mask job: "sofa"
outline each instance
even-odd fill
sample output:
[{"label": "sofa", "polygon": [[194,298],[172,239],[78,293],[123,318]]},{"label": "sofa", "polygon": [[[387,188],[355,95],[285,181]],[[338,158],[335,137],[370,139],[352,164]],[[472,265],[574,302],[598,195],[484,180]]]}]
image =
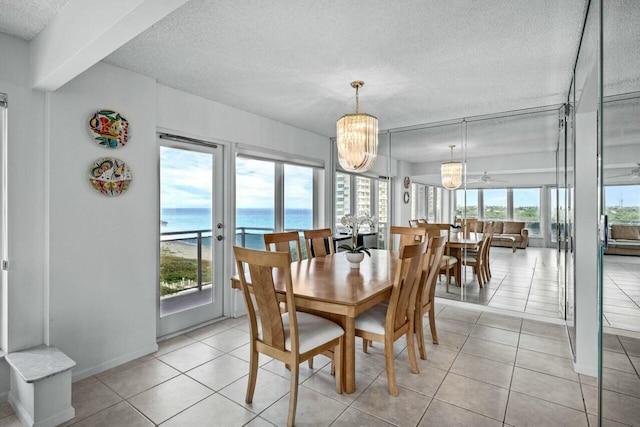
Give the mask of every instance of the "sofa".
[{"label": "sofa", "polygon": [[[525,222],[505,221],[494,221],[493,227],[494,229],[494,234],[490,246],[505,247],[513,248],[514,241],[511,238],[515,239],[515,247],[525,249],[528,245],[528,231],[525,227]],[[484,230],[489,222],[477,221],[476,230]]]},{"label": "sofa", "polygon": [[616,225],[610,225],[610,228],[608,246],[603,253],[614,255],[640,255],[640,226],[632,225]]}]

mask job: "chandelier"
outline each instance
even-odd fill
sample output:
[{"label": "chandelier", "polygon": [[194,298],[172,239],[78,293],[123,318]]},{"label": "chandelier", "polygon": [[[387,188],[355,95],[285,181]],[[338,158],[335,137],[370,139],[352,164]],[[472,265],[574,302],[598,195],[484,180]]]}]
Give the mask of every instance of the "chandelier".
[{"label": "chandelier", "polygon": [[461,162],[453,162],[453,150],[455,147],[455,145],[450,145],[449,147],[451,150],[451,161],[441,164],[441,180],[443,187],[449,190],[454,190],[460,187],[462,183],[462,166]]},{"label": "chandelier", "polygon": [[378,137],[378,122],[377,118],[371,115],[363,113],[359,113],[359,100],[358,89],[364,85],[364,81],[354,81],[350,84],[356,91],[356,111],[352,114],[346,114],[337,121],[337,137],[338,159],[341,166],[345,171],[354,172],[364,172],[370,169],[373,165],[377,157]]}]

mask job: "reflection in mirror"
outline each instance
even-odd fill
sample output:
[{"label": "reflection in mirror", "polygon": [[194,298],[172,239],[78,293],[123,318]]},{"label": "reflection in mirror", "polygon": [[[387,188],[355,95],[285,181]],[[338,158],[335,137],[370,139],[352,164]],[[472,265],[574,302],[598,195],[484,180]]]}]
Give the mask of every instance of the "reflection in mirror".
[{"label": "reflection in mirror", "polygon": [[[387,147],[389,155],[398,165],[397,176],[409,176],[411,180],[410,206],[405,210],[395,211],[394,222],[403,225],[417,224],[421,221],[453,225],[467,222],[470,238],[476,242],[453,241],[468,236],[451,227],[440,232],[451,236],[449,255],[459,263],[459,283],[453,277],[447,291],[445,275],[440,276],[435,296],[556,318],[562,314],[558,308],[565,295],[557,288],[557,276],[555,243],[551,241],[551,224],[550,193],[556,186],[556,153],[558,141],[558,118],[560,105],[543,108],[484,116],[389,131],[392,143]],[[442,189],[440,165],[451,160],[448,146],[456,144],[453,161],[462,161],[466,172],[463,185],[457,190]],[[478,252],[484,223],[494,221],[494,238],[486,248],[492,277],[482,280],[482,288],[473,266],[480,256]]]},{"label": "reflection in mirror", "polygon": [[614,424],[610,421],[631,425],[637,424],[640,414],[640,357],[640,215],[640,119],[640,17],[640,8],[635,1],[606,2],[602,12],[603,50],[603,86],[602,185],[603,211],[608,216],[609,228],[609,244],[602,257],[602,323],[603,327],[602,346],[602,377],[600,383],[601,413],[601,425]]}]

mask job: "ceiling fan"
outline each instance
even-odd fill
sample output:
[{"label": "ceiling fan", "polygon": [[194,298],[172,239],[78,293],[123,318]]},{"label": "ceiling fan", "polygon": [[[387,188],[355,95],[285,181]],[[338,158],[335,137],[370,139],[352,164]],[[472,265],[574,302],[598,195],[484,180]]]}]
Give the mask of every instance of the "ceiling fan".
[{"label": "ceiling fan", "polygon": [[605,180],[609,179],[622,178],[640,178],[640,163],[637,163],[638,167],[631,169],[629,173],[607,177],[605,177]]},{"label": "ceiling fan", "polygon": [[492,182],[507,182],[502,180],[494,179],[486,173],[488,172],[484,171],[482,175],[478,178],[475,179],[467,180],[467,183],[479,183],[481,182],[485,184]]}]

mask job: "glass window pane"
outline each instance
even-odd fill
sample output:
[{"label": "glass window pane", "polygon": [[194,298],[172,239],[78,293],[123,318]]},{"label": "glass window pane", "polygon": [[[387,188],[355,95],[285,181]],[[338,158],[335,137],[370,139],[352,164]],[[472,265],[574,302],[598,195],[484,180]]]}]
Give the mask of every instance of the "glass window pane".
[{"label": "glass window pane", "polygon": [[257,249],[264,249],[263,234],[274,232],[275,222],[275,166],[274,162],[237,157],[236,164],[236,245]]},{"label": "glass window pane", "polygon": [[[457,217],[464,218],[478,218],[478,189],[466,189],[466,193],[464,189],[457,189],[456,192],[456,207],[455,211]],[[505,193],[505,212],[506,210],[506,191]],[[466,198],[466,213],[465,210],[465,196]]]},{"label": "glass window pane", "polygon": [[284,168],[284,225],[285,231],[294,230],[313,229],[313,168],[309,167],[289,165],[285,163]]},{"label": "glass window pane", "polygon": [[444,190],[440,187],[436,187],[436,215],[435,222],[437,223],[441,223],[442,221],[442,190]]},{"label": "glass window pane", "polygon": [[421,184],[411,184],[411,219],[426,218],[427,212],[426,185]]},{"label": "glass window pane", "polygon": [[531,188],[521,189],[513,188],[513,220],[518,221],[525,222],[525,226],[529,231],[529,235],[541,235],[540,222],[540,188]]},{"label": "glass window pane", "polygon": [[353,212],[353,214],[358,214],[362,212],[369,214],[372,214],[371,207],[371,179],[357,176],[356,179],[356,186],[357,190],[356,199],[356,212]]},{"label": "glass window pane", "polygon": [[377,219],[378,241],[378,248],[382,249],[386,248],[385,242],[387,226],[388,226],[388,182],[385,180],[378,180],[378,210]]},{"label": "glass window pane", "polygon": [[483,191],[483,220],[507,220],[507,189],[487,189]]},{"label": "glass window pane", "polygon": [[336,198],[335,202],[336,210],[336,220],[339,221],[343,216],[351,211],[350,204],[351,198],[351,194],[350,175],[344,173],[336,172]]},{"label": "glass window pane", "polygon": [[431,223],[435,223],[436,221],[434,205],[435,200],[434,202],[435,188],[432,186],[428,186],[427,189],[427,202],[426,200],[427,208],[426,217],[427,221]]},{"label": "glass window pane", "polygon": [[640,185],[621,185],[617,186],[605,186],[605,204],[606,212],[610,224],[621,224],[640,225]]}]

